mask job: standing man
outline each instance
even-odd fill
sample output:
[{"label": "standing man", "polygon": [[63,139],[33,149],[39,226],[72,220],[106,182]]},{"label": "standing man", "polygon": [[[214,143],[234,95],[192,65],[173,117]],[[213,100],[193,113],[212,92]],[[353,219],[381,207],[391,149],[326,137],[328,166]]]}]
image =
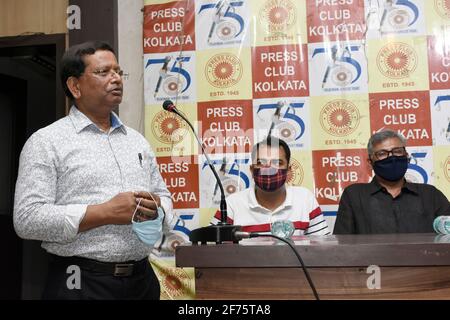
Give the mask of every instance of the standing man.
[{"label": "standing man", "polygon": [[450,215],[450,204],[444,194],[432,185],[407,182],[404,176],[407,170],[410,159],[406,149],[406,141],[404,137],[396,132],[390,130],[386,130],[374,134],[368,141],[368,161],[374,171],[375,176],[370,183],[359,183],[348,186],[344,191],[341,197],[334,230],[334,234],[365,234],[388,233],[420,233],[433,232],[433,220],[440,215]]},{"label": "standing man", "polygon": [[146,139],[136,131],[124,125],[112,110],[121,103],[123,90],[122,73],[112,48],[105,42],[88,42],[69,48],[63,56],[61,64],[61,79],[66,95],[74,102],[67,116],[36,132],[27,141],[21,153],[14,205],[14,224],[17,234],[22,238],[42,241],[42,246],[50,255],[49,273],[43,299],[159,299],[160,291],[159,283],[147,259],[153,245],[161,235],[161,225],[165,213],[170,215],[172,210],[171,196],[158,170],[154,154]]},{"label": "standing man", "polygon": [[[291,186],[286,186],[285,182],[291,169],[290,162],[291,153],[288,144],[283,140],[270,136],[265,140],[258,143],[252,149],[252,164],[250,168],[256,186],[230,195],[227,199],[229,223],[242,226],[242,231],[251,232],[271,232],[271,224],[276,221],[283,220],[288,220],[292,222],[295,228],[294,235],[326,235],[330,234],[327,223],[312,192],[303,187]],[[217,212],[210,223],[217,224],[220,220],[220,212]]]}]

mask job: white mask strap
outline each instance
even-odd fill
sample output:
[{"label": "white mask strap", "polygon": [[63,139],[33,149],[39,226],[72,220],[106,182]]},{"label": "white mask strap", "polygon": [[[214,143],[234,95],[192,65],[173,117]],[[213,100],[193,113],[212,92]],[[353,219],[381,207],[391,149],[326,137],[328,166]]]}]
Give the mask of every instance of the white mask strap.
[{"label": "white mask strap", "polygon": [[142,198],[140,198],[136,207],[132,216],[132,217],[131,221],[134,222],[134,218],[138,208],[142,200]]}]

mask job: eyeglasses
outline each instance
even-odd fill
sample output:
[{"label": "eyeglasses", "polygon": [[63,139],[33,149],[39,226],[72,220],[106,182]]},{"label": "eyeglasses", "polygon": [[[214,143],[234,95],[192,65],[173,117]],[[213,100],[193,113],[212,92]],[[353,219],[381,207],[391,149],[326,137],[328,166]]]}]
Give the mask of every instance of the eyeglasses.
[{"label": "eyeglasses", "polygon": [[389,157],[389,155],[396,156],[404,156],[406,155],[406,151],[405,147],[397,147],[390,150],[380,150],[373,153],[373,154],[377,160],[381,160],[385,159]]},{"label": "eyeglasses", "polygon": [[99,77],[104,78],[111,77],[117,75],[120,77],[121,77],[124,75],[124,71],[122,69],[118,68],[119,69],[100,69],[89,72]]},{"label": "eyeglasses", "polygon": [[273,159],[269,160],[265,159],[257,159],[256,163],[254,166],[257,168],[263,167],[267,167],[271,166],[277,168],[279,168],[285,165],[285,161],[281,159]]}]

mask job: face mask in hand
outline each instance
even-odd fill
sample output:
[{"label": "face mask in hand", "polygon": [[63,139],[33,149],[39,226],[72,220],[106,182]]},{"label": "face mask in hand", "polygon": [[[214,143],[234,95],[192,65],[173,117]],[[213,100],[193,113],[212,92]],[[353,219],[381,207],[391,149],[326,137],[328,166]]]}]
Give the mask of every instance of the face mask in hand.
[{"label": "face mask in hand", "polygon": [[392,156],[385,159],[376,161],[372,165],[375,174],[388,181],[397,181],[403,178],[407,170],[408,166],[409,160],[407,156]]},{"label": "face mask in hand", "polygon": [[156,219],[139,222],[134,221],[134,218],[137,211],[137,207],[139,206],[142,199],[140,199],[131,220],[132,224],[132,228],[142,242],[146,244],[152,248],[156,242],[160,239],[162,230],[162,221],[164,217],[164,212],[161,207],[157,207],[158,216]]}]

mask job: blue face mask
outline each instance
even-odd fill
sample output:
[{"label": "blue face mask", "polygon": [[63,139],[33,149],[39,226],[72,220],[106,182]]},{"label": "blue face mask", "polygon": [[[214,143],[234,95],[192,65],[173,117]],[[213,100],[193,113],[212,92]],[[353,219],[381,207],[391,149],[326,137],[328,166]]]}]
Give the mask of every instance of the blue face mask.
[{"label": "blue face mask", "polygon": [[388,181],[397,181],[403,178],[407,170],[408,166],[409,160],[407,156],[391,156],[386,159],[375,161],[372,165],[374,171],[376,175]]},{"label": "blue face mask", "polygon": [[[136,233],[140,240],[152,248],[156,242],[160,239],[162,230],[162,223],[164,216],[164,212],[162,208],[158,206],[157,211],[158,215],[157,219],[140,222],[134,222],[134,216],[136,212],[133,214],[132,221],[132,230]],[[139,206],[140,201],[137,205]]]}]

